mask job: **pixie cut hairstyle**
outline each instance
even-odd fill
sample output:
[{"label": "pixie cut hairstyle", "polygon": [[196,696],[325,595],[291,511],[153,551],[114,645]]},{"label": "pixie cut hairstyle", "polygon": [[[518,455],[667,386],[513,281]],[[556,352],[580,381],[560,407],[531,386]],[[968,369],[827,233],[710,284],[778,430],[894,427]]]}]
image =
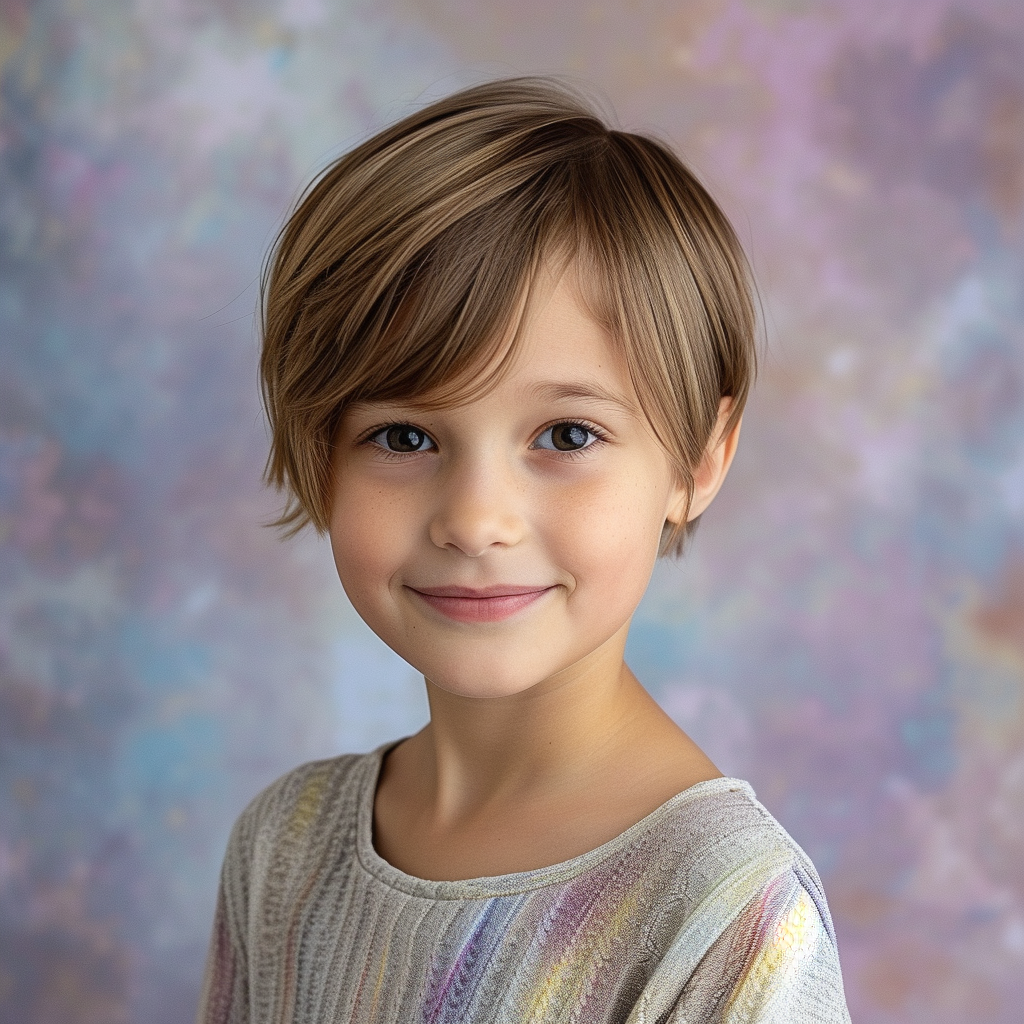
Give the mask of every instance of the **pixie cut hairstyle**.
[{"label": "pixie cut hairstyle", "polygon": [[[755,318],[748,264],[730,223],[699,181],[666,146],[652,138],[612,129],[571,89],[544,78],[514,78],[472,87],[435,102],[377,134],[330,165],[299,200],[268,258],[263,275],[261,384],[272,436],[265,478],[289,497],[277,524],[292,532],[310,523],[322,533],[329,525],[333,442],[346,406],[357,401],[407,401],[437,407],[468,401],[494,383],[514,353],[520,317],[541,260],[573,268],[584,307],[624,355],[640,407],[691,495],[694,472],[715,432],[721,398],[732,397],[729,427],[739,420],[755,369]],[[665,526],[661,553],[678,554],[695,523]]]}]

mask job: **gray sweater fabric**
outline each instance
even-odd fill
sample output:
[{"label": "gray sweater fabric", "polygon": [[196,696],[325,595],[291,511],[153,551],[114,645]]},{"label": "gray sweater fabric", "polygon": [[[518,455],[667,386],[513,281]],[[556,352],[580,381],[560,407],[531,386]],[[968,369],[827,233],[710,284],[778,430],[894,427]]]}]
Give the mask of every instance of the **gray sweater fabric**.
[{"label": "gray sweater fabric", "polygon": [[386,746],[375,751],[306,764],[283,776],[254,799],[233,828],[224,864],[198,1024],[527,1024],[703,1024],[765,1022],[784,1024],[849,1024],[833,927],[818,875],[806,855],[758,801],[748,783],[727,777],[700,783],[678,794],[619,836],[590,852],[544,869],[461,881],[430,881],[407,875],[379,857],[372,845],[373,799]]}]

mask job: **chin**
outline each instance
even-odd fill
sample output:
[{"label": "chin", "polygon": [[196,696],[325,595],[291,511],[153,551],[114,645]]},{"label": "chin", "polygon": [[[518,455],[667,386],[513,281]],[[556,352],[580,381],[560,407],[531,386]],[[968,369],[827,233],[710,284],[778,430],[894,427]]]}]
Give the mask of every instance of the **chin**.
[{"label": "chin", "polygon": [[438,666],[436,671],[425,671],[424,675],[431,685],[458,696],[483,699],[509,697],[526,691],[541,682],[546,675],[510,673],[507,666],[495,666],[490,671],[487,665],[474,664],[472,674],[466,673],[464,666],[459,670]]}]

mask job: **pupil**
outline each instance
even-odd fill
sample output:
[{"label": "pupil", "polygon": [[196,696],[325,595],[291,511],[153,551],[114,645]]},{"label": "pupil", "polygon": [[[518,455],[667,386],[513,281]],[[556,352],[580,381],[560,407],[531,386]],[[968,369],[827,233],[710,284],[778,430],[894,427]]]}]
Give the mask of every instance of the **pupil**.
[{"label": "pupil", "polygon": [[387,433],[388,446],[393,450],[404,452],[412,452],[419,449],[423,440],[423,434],[415,428],[407,426],[397,426],[389,429]]},{"label": "pupil", "polygon": [[576,424],[563,424],[556,427],[552,432],[552,439],[556,448],[560,450],[572,450],[582,448],[586,443],[588,432],[582,427]]}]

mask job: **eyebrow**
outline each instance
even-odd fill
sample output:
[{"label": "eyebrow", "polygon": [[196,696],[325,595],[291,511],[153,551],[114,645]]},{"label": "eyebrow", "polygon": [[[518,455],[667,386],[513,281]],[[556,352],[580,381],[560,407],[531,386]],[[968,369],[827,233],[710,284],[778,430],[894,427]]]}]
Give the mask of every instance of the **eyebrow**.
[{"label": "eyebrow", "polygon": [[[632,416],[636,416],[639,411],[637,404],[623,396],[610,391],[595,381],[583,380],[579,381],[541,381],[528,385],[525,390],[526,395],[540,401],[549,402],[584,400],[600,403],[618,408]],[[399,398],[394,400],[370,400],[352,402],[350,408],[356,408],[361,406],[379,408],[383,411],[392,408],[397,410],[408,409],[431,411],[445,406],[412,398],[403,400]]]},{"label": "eyebrow", "polygon": [[608,390],[595,382],[589,381],[564,382],[560,381],[543,381],[529,386],[529,392],[541,400],[552,401],[583,399],[615,406],[631,414],[636,414],[637,410],[635,403],[622,396]]}]

